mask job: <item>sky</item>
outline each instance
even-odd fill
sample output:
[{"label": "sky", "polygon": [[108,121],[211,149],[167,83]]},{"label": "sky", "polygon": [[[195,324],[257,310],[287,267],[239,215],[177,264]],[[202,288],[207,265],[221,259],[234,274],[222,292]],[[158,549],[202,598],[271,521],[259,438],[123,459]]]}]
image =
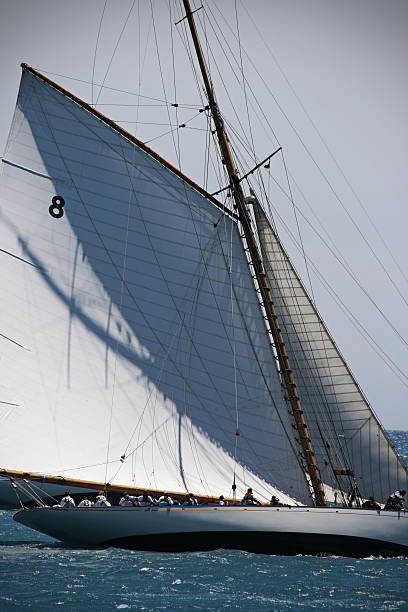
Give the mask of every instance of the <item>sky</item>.
[{"label": "sky", "polygon": [[[342,299],[332,299],[310,268],[311,290],[303,255],[298,252],[286,227],[290,226],[299,241],[293,205],[275,186],[274,179],[288,191],[282,158],[274,160],[263,176],[269,192],[279,233],[308,289],[313,292],[318,308],[373,408],[386,428],[408,430],[407,378],[392,371],[390,357],[408,377],[408,334],[407,209],[408,177],[406,166],[408,75],[408,3],[404,0],[256,0],[249,3],[208,0],[196,15],[221,110],[233,128],[252,135],[256,156],[241,154],[242,168],[248,169],[279,146],[283,148],[302,241],[307,254]],[[21,62],[27,62],[120,123],[210,191],[218,189],[214,178],[205,174],[206,113],[198,113],[201,102],[180,34],[183,25],[174,29],[172,46],[169,24],[178,20],[173,1],[161,0],[98,0],[36,0],[0,0],[0,51],[1,55],[0,122],[0,152],[4,150],[18,90]],[[379,346],[376,354],[337,306],[343,301]],[[233,74],[227,58],[228,48],[220,39],[224,35],[248,80],[244,92],[238,63]],[[337,250],[337,259],[330,254],[310,224]],[[150,99],[92,86],[92,82],[146,96]],[[358,280],[359,287],[337,261],[344,258]],[[188,125],[167,136],[169,116],[173,125]],[[164,99],[179,102],[178,109],[159,102]],[[138,99],[145,105],[133,106]]]}]

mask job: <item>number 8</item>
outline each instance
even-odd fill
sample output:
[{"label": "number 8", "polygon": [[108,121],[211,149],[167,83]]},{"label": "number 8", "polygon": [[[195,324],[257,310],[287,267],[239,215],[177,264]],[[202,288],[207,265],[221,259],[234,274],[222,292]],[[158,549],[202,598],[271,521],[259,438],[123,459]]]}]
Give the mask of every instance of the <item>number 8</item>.
[{"label": "number 8", "polygon": [[52,203],[49,208],[49,212],[52,217],[57,219],[63,217],[64,213],[63,207],[65,206],[65,201],[63,197],[59,196],[54,196],[52,199]]}]

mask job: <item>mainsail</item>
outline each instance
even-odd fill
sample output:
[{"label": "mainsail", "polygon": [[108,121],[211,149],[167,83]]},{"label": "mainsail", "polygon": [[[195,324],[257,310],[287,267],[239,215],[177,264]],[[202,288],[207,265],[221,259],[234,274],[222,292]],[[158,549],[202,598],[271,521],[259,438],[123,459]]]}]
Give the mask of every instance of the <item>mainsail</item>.
[{"label": "mainsail", "polygon": [[239,489],[250,486],[266,497],[275,490],[288,494],[283,499],[310,503],[311,497],[300,461],[262,313],[234,217],[162,159],[89,106],[33,70],[25,66],[13,122],[2,164],[0,229],[2,305],[0,411],[0,467],[133,486],[217,495],[230,492],[234,472]]},{"label": "mainsail", "polygon": [[[389,494],[396,489],[408,489],[408,473],[359,387],[318,313],[259,203],[254,201],[254,210],[265,269],[281,327],[285,337],[286,349],[295,379],[303,410],[322,479],[325,485],[346,494],[358,492],[364,497],[372,495],[380,500],[386,500]],[[328,498],[333,498],[328,488]]]}]

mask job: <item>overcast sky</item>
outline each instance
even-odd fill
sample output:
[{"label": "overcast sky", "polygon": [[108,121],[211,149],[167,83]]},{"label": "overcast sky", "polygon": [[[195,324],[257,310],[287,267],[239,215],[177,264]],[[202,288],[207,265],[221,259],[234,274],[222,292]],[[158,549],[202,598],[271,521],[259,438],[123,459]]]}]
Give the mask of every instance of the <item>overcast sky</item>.
[{"label": "overcast sky", "polygon": [[[251,13],[237,0],[239,31],[243,52],[243,63],[255,95],[249,94],[251,113],[261,104],[278,140],[256,120],[251,124],[258,160],[272,152],[278,141],[284,150],[306,251],[355,315],[404,372],[408,372],[408,307],[407,232],[407,147],[408,2],[404,0],[254,0],[247,4]],[[95,48],[105,0],[36,0],[0,0],[0,49],[1,57],[0,120],[0,148],[3,152],[18,90],[22,60],[42,71],[64,76],[48,75],[84,99],[95,103],[99,90],[88,85],[92,80],[110,86],[160,99],[164,96],[153,29],[148,25],[151,14],[150,0],[136,1],[115,53],[113,53],[134,0],[108,0],[100,32],[96,57]],[[387,367],[350,325],[312,273],[312,284],[318,307],[374,409],[388,429],[408,429],[407,388]],[[180,124],[198,113],[187,106],[200,104],[186,56],[174,32],[177,91],[174,90],[169,24],[177,19],[174,11],[170,17],[167,0],[153,0],[152,4],[167,99],[176,96],[181,106],[170,120]],[[171,136],[158,138],[149,145],[202,184],[205,135],[205,116],[198,116],[188,124],[189,129],[178,133],[184,151],[178,161]],[[119,100],[108,90],[98,98],[98,108],[146,141],[167,131],[165,126],[145,125],[169,120],[164,106],[139,108],[112,106]],[[220,49],[210,38],[215,35],[206,21],[212,75],[220,103],[230,121],[237,125],[228,94],[242,115],[243,127],[249,132],[244,98],[229,80],[227,93],[215,64],[216,60],[226,79],[234,80]],[[327,232],[370,295],[371,301],[356,287],[310,229],[302,215]],[[303,277],[306,269],[278,215],[291,224],[293,220],[293,206],[271,189],[280,236]],[[237,32],[234,0],[204,3],[233,45]],[[283,181],[281,160],[270,168],[276,179]],[[373,304],[373,300],[402,336],[401,341]],[[372,226],[352,191],[357,194],[378,231]],[[121,94],[122,103],[133,104],[135,97]],[[245,53],[249,55],[268,88],[251,65]],[[319,136],[303,109],[319,129]],[[367,241],[379,260],[375,258],[363,239]],[[239,50],[235,42],[234,51],[239,58]],[[210,192],[218,186],[208,183]],[[347,177],[348,185],[338,167]]]}]

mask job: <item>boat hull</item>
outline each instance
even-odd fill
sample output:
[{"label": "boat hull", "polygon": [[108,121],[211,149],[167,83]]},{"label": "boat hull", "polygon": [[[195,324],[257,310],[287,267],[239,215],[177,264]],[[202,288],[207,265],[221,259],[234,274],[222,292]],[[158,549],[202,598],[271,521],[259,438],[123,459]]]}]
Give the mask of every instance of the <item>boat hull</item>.
[{"label": "boat hull", "polygon": [[15,515],[15,520],[27,526],[70,544],[85,546],[113,546],[132,549],[175,552],[179,551],[212,550],[222,548],[244,550],[257,553],[286,555],[303,554],[323,555],[327,554],[358,557],[373,556],[408,556],[408,513],[404,512],[324,508],[217,507],[205,506],[201,507],[145,508],[37,508],[22,510]]}]

